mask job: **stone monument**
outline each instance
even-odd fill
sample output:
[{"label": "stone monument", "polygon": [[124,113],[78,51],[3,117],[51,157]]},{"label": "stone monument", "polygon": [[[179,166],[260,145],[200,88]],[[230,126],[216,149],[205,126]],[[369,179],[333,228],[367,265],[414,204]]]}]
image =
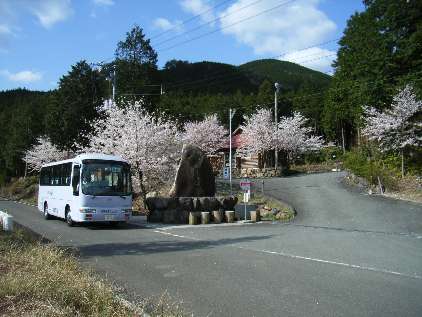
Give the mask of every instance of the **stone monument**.
[{"label": "stone monument", "polygon": [[184,145],[182,151],[182,156],[178,167],[173,185],[169,193],[169,197],[211,197],[215,196],[215,178],[212,167],[206,155],[199,147],[191,145]]}]

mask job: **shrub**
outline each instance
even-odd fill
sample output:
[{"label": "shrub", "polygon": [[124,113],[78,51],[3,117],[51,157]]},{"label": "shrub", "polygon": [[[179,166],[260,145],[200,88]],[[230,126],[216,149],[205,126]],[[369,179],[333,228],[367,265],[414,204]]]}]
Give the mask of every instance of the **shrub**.
[{"label": "shrub", "polygon": [[378,177],[387,190],[397,190],[397,178],[400,173],[400,171],[395,168],[396,164],[396,158],[388,157],[385,161],[379,157],[379,152],[375,155],[371,156],[367,148],[362,148],[357,150],[353,150],[345,154],[344,159],[344,166],[356,175],[364,178],[372,185],[378,185]]}]

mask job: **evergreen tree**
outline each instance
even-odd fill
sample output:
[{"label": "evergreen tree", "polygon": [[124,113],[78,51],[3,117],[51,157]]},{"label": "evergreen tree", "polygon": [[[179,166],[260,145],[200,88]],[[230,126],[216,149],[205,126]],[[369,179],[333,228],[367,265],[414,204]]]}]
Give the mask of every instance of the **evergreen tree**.
[{"label": "evergreen tree", "polygon": [[262,106],[267,108],[271,106],[274,102],[274,90],[275,92],[274,84],[269,81],[266,78],[259,87],[257,98],[257,103]]},{"label": "evergreen tree", "polygon": [[83,144],[87,144],[86,136],[90,131],[90,122],[99,116],[98,111],[106,95],[106,83],[105,79],[97,70],[93,70],[85,61],[81,61],[71,67],[71,71],[60,79],[59,88],[53,93],[49,99],[45,121],[46,131],[52,142],[57,145],[62,149],[73,149],[74,143]]},{"label": "evergreen tree", "polygon": [[339,43],[340,47],[337,60],[334,64],[335,72],[331,85],[326,97],[323,118],[325,133],[346,146],[350,146],[359,134],[362,124],[361,119],[362,107],[369,104],[381,109],[390,103],[393,95],[397,88],[413,81],[416,88],[421,87],[422,82],[418,81],[422,71],[422,0],[365,0],[366,11],[354,14],[349,20],[343,36]]},{"label": "evergreen tree", "polygon": [[[128,96],[134,99],[139,99],[145,95],[159,94],[161,87],[152,87],[149,85],[156,85],[160,84],[159,75],[157,68],[157,54],[150,44],[150,40],[145,38],[143,31],[144,30],[136,25],[126,34],[125,40],[118,42],[115,54],[116,59],[112,67],[116,66],[116,83],[117,95],[124,96]],[[150,107],[153,100],[157,100],[157,98],[146,97]],[[110,65],[108,70],[111,72]]]}]

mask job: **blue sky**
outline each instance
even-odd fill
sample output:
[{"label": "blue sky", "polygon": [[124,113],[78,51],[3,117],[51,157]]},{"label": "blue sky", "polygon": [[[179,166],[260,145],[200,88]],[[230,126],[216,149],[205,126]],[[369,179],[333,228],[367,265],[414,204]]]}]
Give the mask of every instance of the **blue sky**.
[{"label": "blue sky", "polygon": [[[29,89],[48,90],[56,88],[59,78],[68,72],[71,65],[82,59],[93,63],[113,58],[117,42],[125,38],[125,34],[135,24],[140,25],[158,53],[160,67],[172,58],[193,61],[210,60],[238,65],[256,59],[273,57],[294,62],[320,71],[329,72],[337,49],[336,41],[342,34],[348,18],[355,12],[363,10],[361,0],[153,0],[0,0],[0,90],[24,87]],[[183,24],[188,18],[193,20]]]}]

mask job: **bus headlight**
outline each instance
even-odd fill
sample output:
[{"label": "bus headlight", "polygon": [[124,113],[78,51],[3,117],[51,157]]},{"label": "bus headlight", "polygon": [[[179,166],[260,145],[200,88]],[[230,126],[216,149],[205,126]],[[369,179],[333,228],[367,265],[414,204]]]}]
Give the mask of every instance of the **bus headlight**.
[{"label": "bus headlight", "polygon": [[81,213],[95,213],[96,211],[96,209],[94,208],[87,208],[83,207],[79,209]]}]

